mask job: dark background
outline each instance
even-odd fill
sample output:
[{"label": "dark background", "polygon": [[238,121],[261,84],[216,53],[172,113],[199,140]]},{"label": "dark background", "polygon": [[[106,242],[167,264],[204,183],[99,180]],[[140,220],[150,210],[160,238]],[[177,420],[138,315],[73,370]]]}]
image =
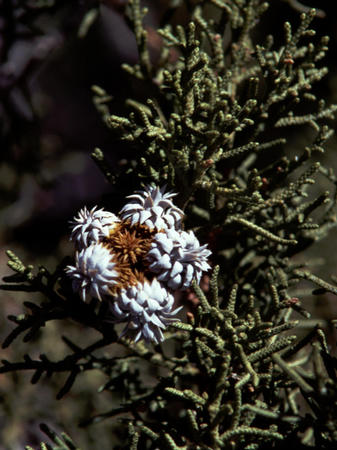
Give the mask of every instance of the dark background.
[{"label": "dark background", "polygon": [[[104,1],[60,1],[50,8],[23,8],[30,2],[10,1],[0,2],[0,216],[0,275],[8,275],[6,249],[11,249],[27,264],[42,264],[52,270],[64,256],[73,254],[73,245],[68,241],[69,229],[68,222],[82,206],[105,205],[116,214],[123,203],[124,195],[130,193],[128,186],[119,186],[119,193],[107,182],[89,155],[95,147],[101,148],[116,171],[133,152],[120,142],[104,125],[92,102],[91,85],[102,86],[112,96],[111,111],[121,115],[126,96],[138,96],[137,88],[120,68],[121,62],[136,63],[137,57],[135,41],[122,16],[124,0]],[[30,384],[30,373],[1,375],[0,390],[0,449],[22,449],[26,443],[35,447],[44,438],[37,425],[44,421],[57,430],[66,430],[83,449],[113,449],[118,441],[118,423],[113,432],[110,420],[83,430],[77,428],[78,421],[96,412],[111,408],[113,399],[103,394],[97,395],[97,386],[105,381],[100,374],[93,372],[82,376],[64,400],[56,401],[55,396],[62,379],[45,379],[37,385]],[[11,348],[1,351],[1,357],[11,360],[21,360],[24,353],[38,354],[45,353],[53,360],[61,359],[66,350],[59,339],[59,335],[71,335],[73,340],[84,345],[95,337],[94,332],[83,329],[74,323],[50,323],[43,331],[43,339],[38,336],[27,345],[19,339]],[[315,87],[315,93],[330,103],[337,103],[337,18],[334,12],[334,1],[305,1],[305,5],[319,8],[325,12],[314,20],[313,26],[319,36],[330,35],[330,50],[324,62],[329,68],[329,75]],[[266,34],[274,34],[276,48],[283,43],[283,22],[287,20],[297,27],[299,13],[289,1],[273,0],[256,31],[255,41],[263,41]],[[22,301],[27,299],[27,295],[6,292],[1,294],[0,336],[2,341],[12,326],[5,316],[23,313]],[[149,43],[154,53],[159,48],[154,29],[159,25],[167,1],[147,1],[149,12],[146,21],[149,31]],[[336,272],[336,257],[330,246],[333,235],[312,249],[312,254],[326,259],[316,270],[317,274]],[[336,309],[327,295],[318,299],[312,307],[321,318],[330,317]],[[326,154],[322,159],[326,165],[336,167],[336,137],[329,141]],[[93,15],[96,8],[98,14],[85,36],[79,38],[78,31],[83,29],[83,19],[90,10]],[[293,147],[304,145],[306,136],[295,134],[291,137]],[[173,17],[175,22],[185,22],[184,12]]]}]

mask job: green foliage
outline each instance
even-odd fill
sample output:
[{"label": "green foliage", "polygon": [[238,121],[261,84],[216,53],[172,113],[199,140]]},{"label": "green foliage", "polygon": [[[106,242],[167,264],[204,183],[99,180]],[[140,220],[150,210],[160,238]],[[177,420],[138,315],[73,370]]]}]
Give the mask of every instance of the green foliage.
[{"label": "green foliage", "polygon": [[[42,442],[40,445],[40,450],[80,450],[80,448],[76,446],[70,437],[66,433],[62,432],[60,437],[52,430],[45,424],[41,424],[40,427],[41,429],[49,438],[55,445],[51,445]],[[35,450],[30,446],[26,446],[24,450]]]},{"label": "green foliage", "polygon": [[[326,235],[336,224],[337,177],[318,160],[332,131],[329,124],[337,108],[316,97],[313,87],[328,71],[320,63],[327,49],[328,38],[316,39],[310,24],[316,13],[312,10],[302,14],[296,31],[287,21],[284,26],[284,42],[279,48],[274,45],[272,36],[266,36],[265,43],[255,42],[254,29],[269,4],[258,0],[204,0],[169,2],[166,24],[157,32],[160,39],[160,57],[151,57],[148,44],[149,36],[142,23],[145,13],[138,0],[129,0],[126,11],[127,19],[135,35],[140,59],[135,66],[124,66],[127,73],[144,87],[145,97],[126,99],[126,116],[110,115],[109,108],[110,96],[100,87],[93,87],[95,105],[108,126],[134,148],[135,155],[126,166],[125,173],[113,173],[100,149],[96,149],[92,156],[109,181],[119,187],[124,176],[130,174],[141,182],[166,183],[178,193],[178,204],[187,210],[186,228],[193,227],[213,251],[213,271],[202,288],[195,283],[186,304],[189,308],[188,323],[174,323],[166,335],[166,343],[152,347],[120,338],[108,318],[105,307],[81,302],[64,275],[65,260],[53,274],[41,267],[36,273],[9,251],[9,265],[16,273],[7,279],[1,289],[43,293],[43,303],[25,302],[30,313],[9,318],[17,325],[4,342],[6,347],[23,332],[25,342],[50,320],[70,319],[96,330],[103,336],[84,349],[64,336],[71,353],[62,360],[53,362],[45,354],[36,359],[26,356],[22,362],[3,361],[0,373],[22,370],[34,370],[32,382],[36,383],[42,375],[64,372],[69,376],[57,396],[65,395],[82,372],[95,369],[105,374],[108,381],[98,389],[118,397],[117,405],[83,422],[83,426],[118,417],[130,436],[124,448],[215,449],[285,449],[291,445],[300,448],[335,448],[337,440],[337,360],[326,343],[327,321],[312,318],[300,302],[308,297],[304,290],[308,282],[314,285],[314,296],[327,292],[337,294],[335,279],[330,283],[310,272],[310,261],[301,257],[301,253]],[[313,138],[303,148],[293,149],[288,126]],[[172,26],[168,18],[182,10],[186,15],[186,25]],[[119,349],[118,356],[108,356],[98,351],[111,344]],[[324,180],[331,192],[314,189],[318,180]]]},{"label": "green foliage", "polygon": [[[281,156],[286,141],[284,132],[275,129],[309,123],[316,131],[316,140],[306,148],[297,165],[303,165],[313,151],[321,151],[325,141],[332,132],[322,124],[321,119],[333,117],[336,106],[326,106],[323,100],[317,102],[314,95],[310,93],[313,83],[320,80],[327,72],[327,68],[317,66],[327,50],[328,37],[323,37],[319,43],[307,42],[316,33],[308,27],[314,16],[314,11],[301,15],[301,24],[296,32],[292,33],[290,24],[286,23],[284,29],[284,45],[277,49],[273,48],[273,37],[268,35],[265,45],[254,44],[251,37],[252,30],[268,4],[259,1],[235,2],[229,7],[227,2],[216,2],[217,8],[210,10],[201,2],[196,2],[190,13],[191,20],[186,27],[168,25],[157,31],[162,38],[160,58],[152,65],[146,43],[147,31],[140,26],[145,11],[140,10],[138,1],[130,1],[128,16],[134,29],[140,56],[139,64],[132,67],[124,65],[125,70],[146,85],[151,94],[145,103],[129,99],[125,102],[131,113],[124,117],[109,114],[107,107],[102,107],[109,98],[104,91],[95,89],[95,101],[107,125],[120,134],[121,139],[131,142],[140,154],[136,156],[137,166],[134,170],[137,175],[161,183],[166,180],[181,191],[181,203],[185,205],[197,188],[215,193],[220,188],[233,183],[223,169],[225,164],[236,165],[239,157],[247,156],[246,171],[254,166],[261,152],[273,151]],[[224,35],[224,20],[228,21],[225,29],[232,28],[238,38],[225,48]],[[312,113],[303,115],[296,111],[304,107]],[[236,158],[234,163],[226,162],[230,158]],[[279,137],[270,139],[271,134]],[[295,168],[291,167],[284,175]]]}]

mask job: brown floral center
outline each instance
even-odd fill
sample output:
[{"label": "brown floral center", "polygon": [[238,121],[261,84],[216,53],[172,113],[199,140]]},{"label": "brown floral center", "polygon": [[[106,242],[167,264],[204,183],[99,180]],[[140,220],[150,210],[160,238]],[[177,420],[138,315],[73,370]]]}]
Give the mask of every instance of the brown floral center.
[{"label": "brown floral center", "polygon": [[131,225],[129,221],[123,221],[116,224],[110,232],[109,237],[104,239],[104,244],[113,256],[113,261],[116,262],[116,269],[119,273],[119,279],[117,284],[111,290],[112,294],[115,294],[122,289],[130,286],[135,285],[139,282],[143,283],[145,279],[144,270],[146,270],[146,264],[145,257],[150,249],[153,238],[157,231],[153,230],[144,225]]}]

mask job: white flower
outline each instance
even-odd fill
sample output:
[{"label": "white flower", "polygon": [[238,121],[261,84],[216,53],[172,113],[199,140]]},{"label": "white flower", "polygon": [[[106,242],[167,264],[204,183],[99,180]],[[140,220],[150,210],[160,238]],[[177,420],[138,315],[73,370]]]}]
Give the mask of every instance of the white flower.
[{"label": "white flower", "polygon": [[118,322],[126,322],[125,333],[133,329],[136,342],[142,339],[148,342],[158,343],[164,340],[163,331],[172,322],[178,320],[175,316],[182,307],[174,309],[173,291],[187,289],[195,279],[199,284],[202,273],[210,268],[207,259],[211,253],[206,244],[201,246],[193,231],[187,232],[181,230],[181,223],[184,216],[183,211],[173,204],[172,198],[177,194],[165,192],[165,188],[148,186],[128,197],[130,201],[121,209],[119,217],[112,213],[95,207],[89,211],[85,206],[73,220],[71,238],[77,248],[75,265],[66,267],[67,274],[72,280],[72,287],[85,302],[88,297],[93,297],[110,302],[112,311]]},{"label": "white flower", "polygon": [[168,292],[158,280],[153,279],[152,282],[146,281],[122,290],[116,299],[112,299],[112,310],[117,319],[128,322],[126,330],[134,328],[136,331],[135,342],[143,339],[149,342],[151,341],[158,343],[164,340],[163,331],[169,323],[179,320],[173,317],[182,307],[172,310],[174,303],[174,299],[172,294]]},{"label": "white flower", "polygon": [[87,296],[90,295],[99,299],[102,300],[102,295],[109,294],[110,288],[117,284],[119,275],[115,268],[116,264],[112,260],[112,256],[108,249],[101,244],[93,244],[88,247],[81,250],[80,252],[76,252],[76,266],[67,266],[66,271],[68,275],[72,278],[72,286],[74,291],[79,293],[83,301],[86,301]]},{"label": "white flower", "polygon": [[158,280],[166,283],[168,287],[174,290],[178,289],[183,290],[189,287],[194,279],[199,283],[203,271],[207,271],[210,267],[207,261],[208,256],[212,253],[207,249],[207,245],[200,246],[200,243],[192,231],[187,232],[170,229],[163,232],[157,233],[154,237],[151,247],[147,255],[147,259],[149,263],[149,269],[157,275]]},{"label": "white flower", "polygon": [[168,192],[164,194],[165,187],[161,188],[157,187],[148,186],[142,191],[138,191],[134,194],[129,196],[130,202],[124,206],[120,212],[122,220],[131,220],[131,225],[138,224],[146,224],[150,229],[154,228],[158,230],[170,228],[180,228],[182,218],[184,215],[183,211],[174,205],[171,200],[176,194]]},{"label": "white flower", "polygon": [[109,232],[115,223],[120,221],[119,220],[116,215],[103,209],[96,210],[96,206],[89,211],[86,207],[85,207],[79,211],[78,216],[73,219],[70,223],[73,227],[70,239],[75,242],[78,249],[81,249],[94,243],[98,243],[103,238],[109,236]]}]

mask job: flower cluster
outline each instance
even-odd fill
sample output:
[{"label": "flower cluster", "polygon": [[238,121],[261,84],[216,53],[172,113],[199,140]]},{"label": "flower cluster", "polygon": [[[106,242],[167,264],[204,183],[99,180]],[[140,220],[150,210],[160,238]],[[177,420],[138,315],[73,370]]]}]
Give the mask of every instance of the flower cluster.
[{"label": "flower cluster", "polygon": [[89,296],[110,302],[112,311],[118,322],[127,322],[125,332],[135,329],[135,342],[141,339],[158,343],[164,339],[162,332],[170,322],[177,320],[175,316],[182,307],[174,309],[174,291],[187,289],[195,278],[198,283],[203,272],[210,268],[207,260],[210,253],[206,245],[201,246],[193,231],[186,232],[182,230],[183,211],[173,204],[172,199],[176,194],[167,191],[163,188],[148,186],[142,191],[138,191],[127,198],[131,199],[121,210],[118,217],[112,213],[95,207],[91,211],[84,207],[71,222],[72,227],[71,240],[75,242],[76,249],[75,266],[67,266],[66,272],[72,279],[73,290],[79,294],[84,302]]}]

